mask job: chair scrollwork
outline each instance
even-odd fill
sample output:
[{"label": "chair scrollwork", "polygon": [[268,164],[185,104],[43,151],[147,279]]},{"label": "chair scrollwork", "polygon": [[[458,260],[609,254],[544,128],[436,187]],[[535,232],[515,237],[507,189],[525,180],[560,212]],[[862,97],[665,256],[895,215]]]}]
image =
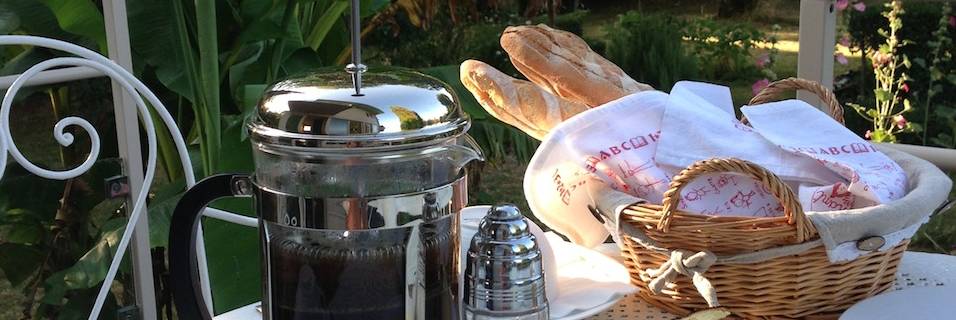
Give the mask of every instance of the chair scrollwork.
[{"label": "chair scrollwork", "polygon": [[174,120],[160,100],[144,84],[128,71],[100,54],[90,50],[64,41],[34,36],[0,36],[0,45],[13,45],[43,47],[70,53],[76,57],[59,57],[40,62],[19,75],[7,90],[0,105],[0,179],[6,169],[8,152],[13,160],[29,172],[48,179],[64,180],[76,177],[90,170],[100,153],[100,136],[90,122],[78,117],[67,117],[58,121],[55,125],[53,135],[57,142],[66,148],[74,143],[74,136],[66,131],[67,127],[78,126],[88,133],[91,140],[91,149],[87,158],[79,166],[61,171],[42,168],[31,162],[21,153],[11,135],[10,122],[10,113],[14,99],[20,89],[27,85],[28,81],[44,71],[57,68],[81,66],[95,69],[120,84],[133,99],[147,138],[147,157],[143,187],[138,194],[134,195],[128,222],[120,241],[116,256],[112,260],[103,284],[100,290],[88,319],[97,319],[130,241],[137,222],[144,214],[145,203],[155,175],[157,154],[156,131],[148,109],[150,105],[171,133],[178,152],[188,187],[195,184],[195,179],[184,141]]}]

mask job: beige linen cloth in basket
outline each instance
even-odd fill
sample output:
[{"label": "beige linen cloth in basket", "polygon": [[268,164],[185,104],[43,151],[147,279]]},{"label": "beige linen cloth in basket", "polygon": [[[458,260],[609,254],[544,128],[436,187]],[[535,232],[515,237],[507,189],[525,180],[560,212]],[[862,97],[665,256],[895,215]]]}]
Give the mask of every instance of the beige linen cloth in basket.
[{"label": "beige linen cloth in basket", "polygon": [[[748,259],[765,260],[760,257],[763,253],[776,256],[799,253],[811,247],[813,243],[822,242],[826,249],[830,262],[848,261],[867,253],[858,249],[856,243],[861,240],[879,235],[885,239],[885,244],[877,250],[884,251],[890,249],[912,236],[946,200],[952,187],[952,180],[933,164],[909,154],[886,147],[877,147],[903,168],[908,178],[907,194],[896,201],[864,208],[837,211],[817,212],[805,212],[818,231],[820,238],[804,245],[783,247],[771,252],[758,252],[753,255],[748,255]],[[597,187],[589,192],[595,205],[604,217],[606,227],[618,229],[618,219],[623,209],[632,204],[643,202],[643,200],[594,183],[589,185]],[[614,234],[618,234],[620,230],[610,230]]]}]

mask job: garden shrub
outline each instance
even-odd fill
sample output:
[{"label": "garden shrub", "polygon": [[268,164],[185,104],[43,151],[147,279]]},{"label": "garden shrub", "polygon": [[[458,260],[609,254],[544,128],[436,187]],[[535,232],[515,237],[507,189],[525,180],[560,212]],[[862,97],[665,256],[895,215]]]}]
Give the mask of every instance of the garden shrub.
[{"label": "garden shrub", "polygon": [[619,66],[628,74],[637,80],[662,90],[669,90],[675,82],[685,79],[698,77],[696,58],[685,48],[682,38],[681,28],[684,22],[671,16],[661,15],[645,15],[632,11],[618,17],[618,21],[606,28],[606,41],[604,51],[605,57]]},{"label": "garden shrub", "polygon": [[755,27],[748,24],[702,19],[687,20],[663,15],[647,15],[632,11],[620,16],[616,23],[607,27],[605,47],[597,46],[597,51],[620,66],[630,75],[639,81],[645,82],[657,88],[667,90],[677,81],[696,78],[722,82],[733,82],[739,80],[753,81],[765,76],[756,66],[752,52],[760,42],[769,42],[768,36]]},{"label": "garden shrub", "polygon": [[[467,59],[481,60],[513,76],[521,76],[511,64],[506,53],[500,48],[500,37],[504,29],[510,25],[547,23],[547,17],[538,17],[528,20],[516,15],[500,16],[488,16],[475,23],[466,22],[455,25],[446,17],[440,16],[433,20],[430,29],[445,30],[445,33],[419,29],[413,26],[402,13],[395,17],[392,28],[380,28],[369,35],[365,42],[369,56],[368,61],[411,68],[423,68],[443,65],[458,64]],[[581,35],[583,31],[583,23],[588,11],[576,11],[555,17],[555,28]]]},{"label": "garden shrub", "polygon": [[[555,16],[555,21],[552,27],[573,33],[579,35],[583,35],[583,23],[585,18],[587,17],[588,11],[581,10]],[[543,23],[547,24],[547,16],[541,16],[532,20],[532,23],[536,24]]]},{"label": "garden shrub", "polygon": [[[521,161],[528,161],[537,146],[536,141],[520,131],[488,115],[461,84],[458,75],[458,64],[467,59],[480,60],[516,78],[524,78],[513,66],[507,54],[500,46],[500,37],[506,26],[517,25],[547,23],[547,15],[528,19],[514,14],[515,10],[500,10],[484,12],[477,21],[466,21],[464,14],[459,24],[454,24],[447,15],[437,15],[431,21],[428,29],[424,30],[412,25],[405,13],[401,12],[390,18],[386,25],[376,29],[366,36],[364,51],[366,63],[390,65],[419,69],[448,83],[458,93],[463,108],[474,120],[470,133],[492,162],[500,161],[504,155],[510,155]],[[581,35],[587,11],[576,11],[555,16],[554,28]],[[417,120],[411,118],[402,125],[417,126]],[[478,171],[471,171],[472,177],[477,181],[480,177]]]},{"label": "garden shrub", "polygon": [[705,79],[727,81],[757,78],[761,76],[754,62],[751,51],[756,48],[757,43],[767,41],[767,36],[751,24],[741,23],[731,23],[709,19],[697,19],[688,22],[683,29],[685,39],[687,39],[691,50],[700,61],[700,72]]}]

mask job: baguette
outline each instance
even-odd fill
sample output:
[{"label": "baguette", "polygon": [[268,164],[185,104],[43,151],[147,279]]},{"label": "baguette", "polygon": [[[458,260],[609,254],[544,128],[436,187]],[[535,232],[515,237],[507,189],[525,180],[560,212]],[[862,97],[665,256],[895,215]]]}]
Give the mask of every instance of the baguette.
[{"label": "baguette", "polygon": [[469,60],[462,63],[460,67],[460,77],[463,84],[476,98],[485,110],[497,119],[516,127],[536,139],[541,140],[553,128],[563,121],[587,109],[586,105],[552,95],[540,87],[530,82],[513,78],[503,73],[491,66],[476,60]]},{"label": "baguette", "polygon": [[636,92],[654,90],[650,86],[635,81],[616,65],[592,51],[585,41],[573,34],[565,31],[554,29],[542,24],[537,26],[514,26],[506,28],[500,40],[502,48],[507,52],[514,66],[531,81],[558,96],[594,107]]}]

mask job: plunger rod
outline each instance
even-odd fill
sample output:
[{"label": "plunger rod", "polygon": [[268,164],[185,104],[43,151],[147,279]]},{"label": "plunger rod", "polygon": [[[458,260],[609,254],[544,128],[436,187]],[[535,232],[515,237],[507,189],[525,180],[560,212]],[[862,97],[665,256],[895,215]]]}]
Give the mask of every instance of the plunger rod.
[{"label": "plunger rod", "polygon": [[361,63],[361,28],[360,24],[361,20],[360,11],[360,0],[351,0],[351,11],[350,22],[351,44],[352,48],[351,53],[351,63],[345,68],[352,76],[353,84],[355,91],[355,96],[362,96],[361,89],[361,74],[366,71],[366,66]]}]

